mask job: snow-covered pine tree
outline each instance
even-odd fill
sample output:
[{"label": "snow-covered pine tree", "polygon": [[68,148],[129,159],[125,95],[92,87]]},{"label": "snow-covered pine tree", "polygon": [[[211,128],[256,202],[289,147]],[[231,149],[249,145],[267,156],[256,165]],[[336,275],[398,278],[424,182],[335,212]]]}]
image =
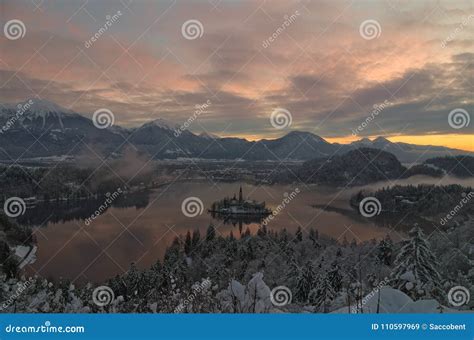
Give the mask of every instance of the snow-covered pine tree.
[{"label": "snow-covered pine tree", "polygon": [[263,280],[263,274],[257,271],[247,285],[245,291],[244,308],[244,312],[249,313],[265,313],[269,311],[272,306],[270,295],[271,292],[269,288]]},{"label": "snow-covered pine tree", "polygon": [[309,232],[309,236],[308,237],[311,241],[314,247],[320,247],[319,240],[318,242],[319,236],[319,235],[318,231],[313,228],[310,228]]},{"label": "snow-covered pine tree", "polygon": [[340,267],[336,261],[334,262],[333,262],[327,274],[327,276],[330,282],[331,282],[332,288],[335,293],[339,292],[342,288],[343,282],[343,277],[340,270]]},{"label": "snow-covered pine tree", "polygon": [[180,243],[178,238],[175,238],[172,245],[166,251],[164,257],[163,264],[162,268],[167,278],[174,277],[181,285],[185,286],[187,279],[187,273],[188,267],[186,263],[185,259],[181,251]]},{"label": "snow-covered pine tree", "polygon": [[128,297],[133,296],[135,296],[139,294],[139,285],[141,280],[141,276],[142,274],[138,269],[135,263],[132,262],[130,265],[130,268],[126,274],[124,275],[123,280],[125,283],[127,291],[126,294]]},{"label": "snow-covered pine tree", "polygon": [[310,303],[316,307],[315,311],[319,311],[325,313],[329,312],[328,308],[331,302],[336,296],[336,294],[333,290],[332,284],[328,277],[327,273],[322,273],[319,277],[315,288],[310,291],[309,298]]},{"label": "snow-covered pine tree", "polygon": [[211,223],[208,227],[208,228],[206,232],[206,241],[209,242],[210,242],[215,239],[216,233],[214,225]]},{"label": "snow-covered pine tree", "polygon": [[307,301],[310,292],[315,286],[316,275],[314,267],[311,261],[307,261],[304,267],[301,269],[297,280],[295,292],[295,297],[296,301],[303,302],[303,303]]},{"label": "snow-covered pine tree", "polygon": [[389,235],[387,235],[385,239],[381,240],[378,246],[378,252],[377,256],[381,263],[389,267],[392,263],[393,243]]},{"label": "snow-covered pine tree", "polygon": [[192,248],[194,249],[199,245],[201,240],[200,239],[200,233],[198,229],[196,229],[193,231],[192,238]]},{"label": "snow-covered pine tree", "polygon": [[284,229],[280,231],[279,236],[279,242],[284,245],[288,244],[289,239],[289,235],[288,232],[285,227]]},{"label": "snow-covered pine tree", "polygon": [[441,277],[437,269],[438,265],[437,259],[431,251],[429,242],[426,239],[421,229],[416,225],[409,233],[410,239],[403,241],[401,249],[395,260],[395,267],[392,276],[398,288],[406,292],[414,298],[418,298],[422,296],[429,295],[433,290],[437,290],[441,285]]}]

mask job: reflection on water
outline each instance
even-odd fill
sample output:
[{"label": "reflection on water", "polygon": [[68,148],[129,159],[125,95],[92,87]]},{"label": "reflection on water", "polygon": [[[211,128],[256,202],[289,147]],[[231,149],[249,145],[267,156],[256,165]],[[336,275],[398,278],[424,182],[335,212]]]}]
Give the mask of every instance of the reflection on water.
[{"label": "reflection on water", "polygon": [[[28,220],[44,226],[34,228],[38,246],[37,259],[30,271],[49,278],[65,278],[80,282],[92,281],[99,282],[126,271],[131,262],[136,262],[139,267],[147,268],[163,257],[166,247],[178,236],[197,229],[203,236],[210,222],[214,225],[218,234],[226,236],[232,230],[234,235],[238,235],[238,226],[242,224],[243,229],[249,228],[253,234],[257,231],[261,221],[252,219],[234,220],[222,220],[206,212],[214,202],[237,191],[241,183],[218,183],[213,186],[208,183],[176,183],[168,187],[163,187],[145,194],[115,202],[113,206],[87,226],[82,219],[90,215],[100,202],[82,202],[77,205],[71,204],[61,212],[53,203],[49,208],[38,209]],[[279,230],[285,228],[293,232],[299,227],[306,231],[310,228],[317,229],[320,234],[325,234],[340,240],[344,239],[361,241],[384,237],[388,232],[394,241],[401,238],[400,231],[393,231],[384,227],[375,225],[375,221],[362,218],[356,214],[346,213],[352,211],[349,205],[349,197],[359,189],[341,190],[313,186],[307,187],[299,185],[301,193],[266,225],[270,229]],[[294,190],[291,186],[274,185],[257,187],[249,184],[242,184],[246,197],[260,201],[265,201],[268,207],[272,210],[281,203],[285,193]],[[192,218],[185,216],[181,210],[182,200],[192,196],[198,196],[204,203],[204,210],[202,214]],[[389,183],[380,183],[376,186],[387,186]],[[329,204],[333,209],[322,209]]]},{"label": "reflection on water", "polygon": [[240,233],[242,233],[243,227],[245,225],[257,224],[261,224],[266,216],[264,215],[239,215],[225,214],[213,212],[209,212],[213,219],[221,221],[225,225],[231,225],[238,228]]},{"label": "reflection on water", "polygon": [[[24,214],[17,219],[20,224],[31,226],[39,226],[45,223],[60,223],[75,220],[83,220],[91,216],[105,201],[107,197],[103,196],[99,196],[88,199],[83,199],[63,201],[55,201],[55,200],[37,203],[27,209]],[[113,201],[113,207],[122,208],[132,207],[139,208],[144,208],[148,205],[150,192],[148,191],[142,191],[131,193],[123,194]]]}]

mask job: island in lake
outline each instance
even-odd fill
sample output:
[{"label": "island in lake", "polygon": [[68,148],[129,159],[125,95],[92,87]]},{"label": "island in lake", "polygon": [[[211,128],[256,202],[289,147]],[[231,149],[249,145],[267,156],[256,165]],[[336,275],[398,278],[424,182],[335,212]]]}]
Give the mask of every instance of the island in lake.
[{"label": "island in lake", "polygon": [[210,214],[217,214],[231,216],[252,216],[265,217],[271,214],[272,212],[270,209],[266,208],[265,202],[260,202],[253,200],[248,199],[244,200],[243,198],[242,187],[240,187],[238,200],[235,194],[232,198],[227,197],[219,201],[214,202],[209,210]]}]

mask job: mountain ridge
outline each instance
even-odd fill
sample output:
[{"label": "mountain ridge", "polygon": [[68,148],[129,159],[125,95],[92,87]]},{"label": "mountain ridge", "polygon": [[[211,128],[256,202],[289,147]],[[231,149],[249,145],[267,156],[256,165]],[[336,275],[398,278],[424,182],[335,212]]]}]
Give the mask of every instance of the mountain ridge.
[{"label": "mountain ridge", "polygon": [[[472,155],[472,152],[444,147],[425,146],[405,143],[394,143],[381,136],[371,140],[366,138],[347,144],[331,143],[319,136],[310,132],[294,130],[277,139],[264,139],[253,141],[235,137],[221,137],[205,132],[198,134],[186,129],[176,133],[180,126],[161,117],[134,128],[127,128],[115,125],[106,129],[98,129],[90,118],[46,100],[31,99],[14,105],[8,104],[0,105],[0,159],[6,160],[20,157],[25,158],[61,156],[67,154],[76,155],[85,150],[78,146],[76,151],[71,149],[82,142],[90,148],[94,147],[102,154],[106,155],[121,153],[126,142],[131,143],[139,152],[143,152],[156,159],[174,159],[182,157],[216,159],[244,159],[248,160],[303,161],[344,153],[362,147],[375,148],[393,153],[399,160],[406,163],[419,162],[435,157],[463,155]],[[18,110],[27,107],[20,115]]]}]

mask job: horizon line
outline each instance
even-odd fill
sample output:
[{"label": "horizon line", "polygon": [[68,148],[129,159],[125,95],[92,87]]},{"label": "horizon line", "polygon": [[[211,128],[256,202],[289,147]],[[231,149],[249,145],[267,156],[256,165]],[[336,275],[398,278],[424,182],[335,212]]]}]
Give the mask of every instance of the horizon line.
[{"label": "horizon line", "polygon": [[[217,132],[203,130],[199,132],[194,131],[188,128],[187,130],[196,135],[205,134],[222,138],[239,138],[251,142],[266,140],[275,140],[283,137],[293,132],[299,132],[310,133],[323,139],[327,142],[332,144],[336,143],[346,145],[365,139],[372,141],[378,138],[383,138],[393,143],[404,143],[424,146],[443,147],[460,151],[470,152],[474,152],[474,134],[464,134],[454,133],[450,134],[442,133],[434,133],[422,135],[418,134],[410,135],[367,135],[369,136],[350,135],[335,137],[324,137],[307,130],[292,129],[285,133],[278,136],[266,136],[262,134],[257,134],[237,133],[226,135],[222,135]],[[91,118],[86,115],[91,112],[79,112],[71,108],[67,108],[60,104],[46,98],[30,97],[15,103],[0,103],[2,105],[6,107],[11,106],[16,106],[34,99],[41,101],[48,102],[57,106],[67,111],[70,111],[90,120]],[[181,125],[161,117],[156,118],[152,118],[136,126],[115,124],[114,125],[122,128],[129,129],[137,128],[160,119],[166,122],[173,123],[176,127]],[[173,130],[173,125],[168,127]]]}]

